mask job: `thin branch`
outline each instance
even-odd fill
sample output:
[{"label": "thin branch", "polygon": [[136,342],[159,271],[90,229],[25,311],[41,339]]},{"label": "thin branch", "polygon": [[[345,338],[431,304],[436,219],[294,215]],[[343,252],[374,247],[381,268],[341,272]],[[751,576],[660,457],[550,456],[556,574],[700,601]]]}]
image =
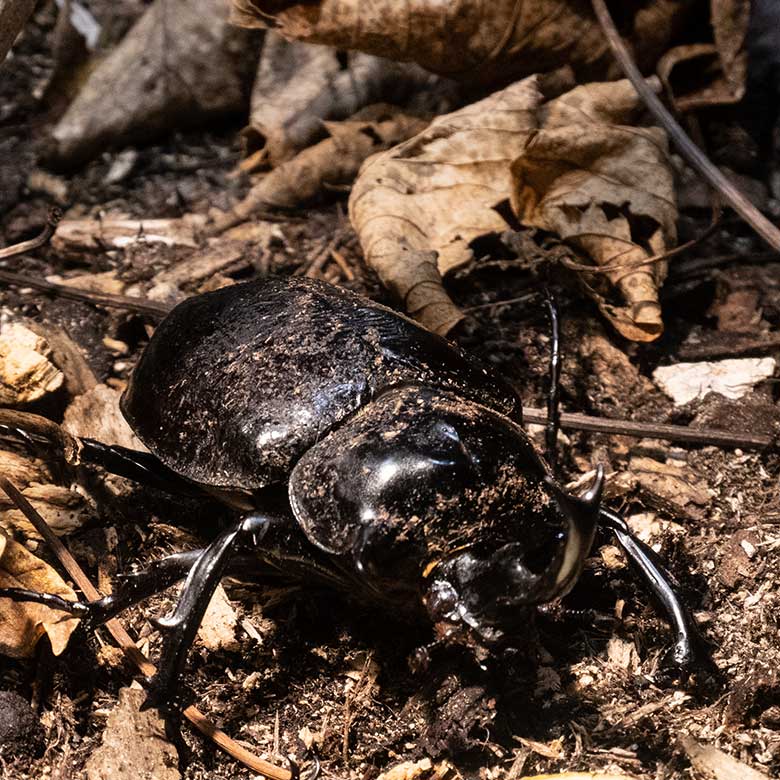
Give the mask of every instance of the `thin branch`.
[{"label": "thin branch", "polygon": [[708,184],[721,194],[723,198],[764,240],[769,245],[780,253],[780,230],[767,219],[723,174],[693,142],[665,107],[661,101],[648,85],[637,67],[616,28],[604,0],[592,0],[592,6],[609,44],[622,69],[655,118],[668,132],[673,142],[687,162],[693,167]]},{"label": "thin branch", "polygon": [[22,287],[27,287],[61,297],[103,307],[116,308],[134,312],[158,320],[164,318],[171,310],[172,306],[145,298],[95,292],[62,284],[54,283],[41,278],[36,278],[29,275],[0,270],[0,283]]},{"label": "thin branch", "polygon": [[[10,481],[5,476],[0,476],[0,486],[19,510],[24,514],[57,557],[61,565],[91,602],[102,597],[60,539],[54,534],[44,519]],[[272,780],[292,780],[292,772],[261,759],[244,748],[210,722],[195,706],[188,706],[183,713],[188,721],[197,729],[235,759],[239,761],[255,772],[259,772]],[[155,666],[147,659],[121,624],[117,619],[110,619],[105,625],[126,656],[131,660],[145,677],[151,677],[156,671]]]},{"label": "thin branch", "polygon": [[48,243],[55,231],[57,225],[61,218],[61,212],[57,208],[52,208],[47,215],[47,222],[39,235],[35,238],[12,245],[0,249],[0,260],[10,258],[38,248]]},{"label": "thin branch", "polygon": [[[641,438],[654,438],[700,445],[713,445],[726,448],[737,448],[753,450],[769,449],[775,442],[773,435],[765,434],[733,433],[729,431],[703,428],[699,429],[686,426],[632,421],[594,417],[577,413],[560,413],[560,426],[565,429],[595,432],[613,435],[623,435]],[[541,409],[523,407],[523,418],[526,423],[545,425],[547,421],[547,413]]]}]

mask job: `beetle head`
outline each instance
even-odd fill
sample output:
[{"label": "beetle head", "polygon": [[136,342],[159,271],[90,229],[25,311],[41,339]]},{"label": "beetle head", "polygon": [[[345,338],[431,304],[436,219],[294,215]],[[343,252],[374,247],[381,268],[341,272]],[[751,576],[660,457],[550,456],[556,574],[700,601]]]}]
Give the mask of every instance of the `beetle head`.
[{"label": "beetle head", "polygon": [[594,536],[604,479],[603,468],[599,466],[593,485],[580,497],[568,496],[549,475],[542,480],[544,496],[538,518],[519,520],[516,539],[505,536],[467,546],[430,565],[424,573],[424,601],[439,633],[452,638],[474,636],[487,643],[498,641],[528,617],[526,608],[550,602],[563,596],[570,590],[580,573]]}]

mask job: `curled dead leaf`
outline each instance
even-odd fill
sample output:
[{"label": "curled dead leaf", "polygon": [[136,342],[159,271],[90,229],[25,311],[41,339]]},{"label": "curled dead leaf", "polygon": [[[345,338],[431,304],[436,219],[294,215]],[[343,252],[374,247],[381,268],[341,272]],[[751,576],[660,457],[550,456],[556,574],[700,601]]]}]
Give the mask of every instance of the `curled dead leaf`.
[{"label": "curled dead leaf", "polygon": [[667,94],[677,110],[683,112],[719,105],[738,103],[745,94],[747,71],[747,61],[746,40],[750,15],[750,0],[710,0],[710,14],[713,37],[712,41],[689,43],[673,47],[662,56],[657,67],[657,72],[666,89]]},{"label": "curled dead leaf", "polygon": [[[15,658],[22,658],[31,656],[38,641],[44,634],[48,636],[54,654],[59,655],[66,647],[70,636],[78,624],[78,619],[59,611],[34,603],[19,603],[0,598],[0,653]],[[49,565],[31,553],[22,545],[0,533],[0,588],[20,588],[56,594],[70,600],[76,599],[75,593]]]},{"label": "curled dead leaf", "polygon": [[423,88],[435,78],[417,66],[392,62],[369,54],[337,51],[331,47],[317,46],[287,40],[270,30],[266,36],[251,99],[250,124],[243,132],[247,153],[251,156],[241,166],[244,171],[253,170],[265,164],[276,167],[325,135],[323,120],[344,120],[365,107],[380,101],[398,103],[414,90]]},{"label": "curled dead leaf", "polygon": [[367,262],[377,273],[384,284],[398,295],[409,312],[434,332],[447,333],[463,316],[441,286],[441,275],[473,259],[472,240],[486,234],[503,232],[509,226],[495,207],[507,200],[511,187],[510,162],[522,152],[528,132],[536,126],[535,110],[543,99],[535,77],[530,77],[460,110],[438,117],[416,137],[366,160],[355,183],[349,202],[349,215],[361,242]]},{"label": "curled dead leaf", "polygon": [[[289,39],[334,46],[343,49],[363,51],[397,61],[414,61],[434,73],[490,82],[571,65],[579,75],[591,78],[618,75],[604,36],[588,4],[566,0],[539,0],[531,4],[512,0],[460,0],[456,3],[443,3],[438,0],[377,0],[367,3],[356,0],[326,0],[299,2],[292,0],[233,0],[233,20],[242,26],[274,28]],[[640,67],[647,68],[654,63],[692,3],[687,0],[664,0],[650,4],[637,2],[627,4],[620,19],[628,38],[636,43]]]},{"label": "curled dead leaf", "polygon": [[[676,210],[672,171],[669,163],[665,132],[656,127],[637,127],[630,124],[642,103],[629,81],[582,85],[545,105],[540,112],[540,129],[529,136],[524,149],[512,165],[514,184],[511,204],[523,224],[551,231],[589,254],[604,276],[619,290],[627,305],[610,305],[594,283],[586,281],[586,286],[609,321],[623,336],[636,341],[653,341],[664,331],[657,292],[668,270],[663,255],[676,240]],[[575,269],[587,273],[589,267],[577,264]]]},{"label": "curled dead leaf", "polygon": [[365,159],[410,137],[427,125],[427,120],[404,113],[396,107],[385,104],[375,104],[360,111],[352,118],[343,122],[329,122],[325,125],[331,137],[301,152],[295,157],[276,168],[259,181],[244,199],[231,210],[215,217],[206,234],[215,235],[248,219],[263,207],[291,208],[311,200],[320,194],[324,188],[351,184]]}]

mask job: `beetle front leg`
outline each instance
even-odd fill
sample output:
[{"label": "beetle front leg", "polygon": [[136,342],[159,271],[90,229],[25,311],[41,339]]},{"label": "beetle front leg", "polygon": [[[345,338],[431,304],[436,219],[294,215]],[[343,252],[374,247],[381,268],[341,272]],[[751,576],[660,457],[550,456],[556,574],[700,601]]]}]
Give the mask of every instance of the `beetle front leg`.
[{"label": "beetle front leg", "polygon": [[219,535],[200,555],[188,574],[182,589],[179,601],[172,615],[152,621],[165,634],[157,673],[149,681],[149,694],[144,706],[171,710],[181,703],[175,692],[185,664],[186,658],[204,614],[235,550],[240,543],[250,539],[254,545],[258,545],[271,524],[269,516],[252,514],[244,517],[236,524]]},{"label": "beetle front leg", "polygon": [[177,495],[204,496],[203,489],[183,479],[165,465],[153,454],[123,447],[119,445],[107,445],[89,438],[77,439],[79,445],[78,458],[80,463],[100,466],[108,472],[131,480],[139,484],[144,485]]},{"label": "beetle front leg", "polygon": [[43,593],[20,588],[0,588],[0,598],[8,598],[18,602],[34,602],[68,613],[82,620],[88,628],[101,625],[114,617],[125,609],[155,594],[165,590],[183,578],[202,555],[205,550],[198,549],[190,551],[177,553],[153,562],[146,568],[140,571],[120,576],[113,593],[94,601],[72,601],[55,594]]},{"label": "beetle front leg", "polygon": [[676,591],[677,586],[671,574],[666,570],[653,550],[634,535],[623,518],[618,514],[602,506],[599,510],[601,525],[613,531],[618,542],[631,563],[639,572],[641,577],[660,603],[675,633],[675,643],[671,656],[675,664],[682,670],[689,670],[697,657],[697,648],[701,648],[702,642],[690,611],[681,600]]}]

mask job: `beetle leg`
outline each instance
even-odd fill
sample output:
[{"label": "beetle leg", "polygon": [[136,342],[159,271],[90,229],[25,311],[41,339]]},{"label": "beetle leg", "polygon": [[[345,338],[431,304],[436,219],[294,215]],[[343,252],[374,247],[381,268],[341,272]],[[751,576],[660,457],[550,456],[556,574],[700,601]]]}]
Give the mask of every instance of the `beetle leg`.
[{"label": "beetle leg", "polygon": [[138,483],[156,488],[169,493],[202,496],[203,490],[183,479],[164,465],[158,458],[150,453],[138,451],[116,445],[107,445],[92,439],[84,438],[79,440],[79,460],[83,463],[100,466],[110,473],[133,480]]},{"label": "beetle leg", "polygon": [[671,574],[666,570],[653,550],[633,534],[624,519],[618,514],[602,506],[599,511],[602,526],[611,530],[630,561],[639,572],[642,578],[660,603],[675,632],[675,643],[671,656],[675,664],[683,670],[690,669],[696,657],[696,650],[702,643],[692,615],[676,593],[677,584]]},{"label": "beetle leg", "polygon": [[548,310],[551,331],[550,336],[549,380],[547,406],[547,420],[545,433],[546,455],[554,474],[557,466],[557,439],[560,415],[559,405],[561,363],[560,344],[560,318],[556,298],[550,290],[545,289],[545,298]]},{"label": "beetle leg", "polygon": [[20,588],[0,588],[0,598],[7,598],[17,601],[38,603],[70,614],[83,620],[88,628],[103,624],[127,608],[140,601],[166,589],[184,577],[201,556],[204,550],[194,550],[171,555],[152,563],[146,569],[117,577],[117,586],[112,594],[91,602],[68,600],[56,594],[38,592]]},{"label": "beetle leg", "polygon": [[138,451],[116,445],[107,445],[92,439],[71,436],[58,425],[47,419],[33,414],[2,409],[0,413],[0,436],[20,440],[35,451],[50,455],[52,447],[59,450],[67,462],[73,465],[84,463],[100,466],[109,472],[170,493],[202,496],[204,491],[176,474],[151,453]]},{"label": "beetle leg", "polygon": [[189,572],[182,588],[179,601],[172,615],[151,621],[165,634],[157,673],[149,681],[149,695],[143,707],[175,709],[180,702],[176,694],[178,681],[181,676],[188,652],[204,614],[238,544],[247,539],[256,545],[261,541],[271,522],[268,516],[254,514],[245,516],[237,523],[219,535],[199,556]]},{"label": "beetle leg", "polygon": [[289,769],[291,776],[291,780],[318,780],[321,772],[321,764],[317,750],[313,746],[305,752],[305,757],[312,756],[313,765],[312,769],[303,779],[302,777],[298,763],[288,756]]}]

